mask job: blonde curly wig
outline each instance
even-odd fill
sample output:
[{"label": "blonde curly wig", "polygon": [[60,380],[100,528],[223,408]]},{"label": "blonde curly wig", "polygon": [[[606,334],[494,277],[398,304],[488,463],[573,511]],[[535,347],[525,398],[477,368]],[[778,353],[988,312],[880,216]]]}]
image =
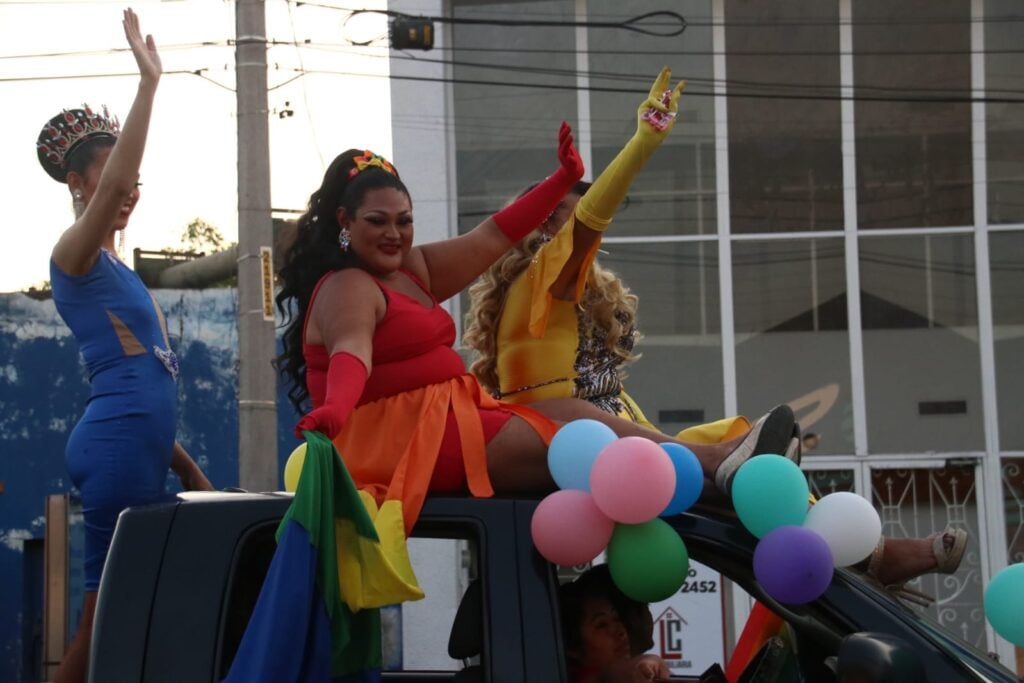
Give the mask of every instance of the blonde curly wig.
[{"label": "blonde curly wig", "polygon": [[[497,396],[500,386],[497,373],[497,331],[508,292],[512,284],[528,267],[536,252],[545,242],[540,233],[536,231],[516,245],[488,269],[469,289],[472,304],[466,315],[462,343],[477,354],[470,369],[487,391]],[[596,330],[604,331],[606,348],[627,363],[635,361],[639,356],[620,346],[619,341],[623,334],[635,327],[638,299],[613,272],[600,266],[595,259],[588,272],[585,290],[580,303],[581,308],[589,313],[585,320],[589,327],[582,330],[591,335]]]}]

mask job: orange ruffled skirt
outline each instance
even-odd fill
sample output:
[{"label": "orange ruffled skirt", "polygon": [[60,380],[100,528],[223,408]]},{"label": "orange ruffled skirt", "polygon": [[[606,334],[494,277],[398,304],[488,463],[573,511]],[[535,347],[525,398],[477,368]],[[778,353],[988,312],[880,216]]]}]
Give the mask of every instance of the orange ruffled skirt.
[{"label": "orange ruffled skirt", "polygon": [[482,390],[474,376],[465,374],[447,381],[404,392],[356,407],[334,442],[358,489],[366,491],[381,505],[390,500],[401,501],[406,535],[411,531],[426,498],[443,439],[449,410],[455,415],[469,492],[475,497],[490,497],[494,494],[487,469],[486,446],[479,410],[503,410],[526,420],[547,445],[558,428],[550,419],[528,406],[500,402]]}]

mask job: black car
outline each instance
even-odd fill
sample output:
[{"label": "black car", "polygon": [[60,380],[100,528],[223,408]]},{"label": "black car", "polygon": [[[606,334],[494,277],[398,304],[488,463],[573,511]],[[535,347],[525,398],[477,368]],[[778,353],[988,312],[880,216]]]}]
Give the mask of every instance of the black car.
[{"label": "black car", "polygon": [[[119,519],[99,594],[89,680],[95,683],[131,681],[212,683],[226,676],[274,552],[274,532],[291,499],[289,494],[183,493],[175,503],[128,509]],[[391,681],[569,682],[560,632],[557,570],[534,551],[529,524],[538,501],[513,499],[428,498],[414,532],[418,543],[456,553],[465,577],[440,576],[436,588],[420,576],[428,597],[417,616],[426,624],[428,658],[393,657],[382,678]],[[871,652],[896,649],[926,671],[928,681],[1018,681],[1016,677],[987,656],[954,639],[851,572],[838,570],[825,594],[807,606],[784,607],[765,595],[753,577],[752,556],[757,540],[730,516],[697,510],[666,519],[684,539],[691,558],[721,573],[782,616],[789,626],[797,665],[764,680],[829,682],[837,680],[836,670]],[[429,603],[433,592],[450,592],[459,609]],[[885,657],[871,666],[886,666]]]}]

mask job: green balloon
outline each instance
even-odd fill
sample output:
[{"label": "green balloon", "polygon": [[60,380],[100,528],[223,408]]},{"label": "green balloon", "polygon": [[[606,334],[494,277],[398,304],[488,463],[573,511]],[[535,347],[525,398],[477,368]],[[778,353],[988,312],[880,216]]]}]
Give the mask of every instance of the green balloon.
[{"label": "green balloon", "polygon": [[805,475],[795,463],[779,455],[766,454],[753,457],[741,466],[735,476],[731,490],[731,497],[738,517],[743,524],[754,536],[761,538],[773,530],[782,526],[802,526],[806,516],[809,503],[809,489]]},{"label": "green balloon", "polygon": [[681,538],[672,527],[660,518],[656,518],[639,525],[616,524],[607,552],[609,569],[612,579],[622,592],[635,600],[643,602],[657,602],[668,598],[679,590],[686,578],[689,567],[688,552]]}]

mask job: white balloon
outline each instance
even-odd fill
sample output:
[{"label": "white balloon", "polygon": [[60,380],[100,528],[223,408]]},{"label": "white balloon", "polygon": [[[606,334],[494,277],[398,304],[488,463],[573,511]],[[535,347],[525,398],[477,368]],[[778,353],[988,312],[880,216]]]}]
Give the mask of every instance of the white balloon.
[{"label": "white balloon", "polygon": [[847,492],[838,492],[824,496],[811,507],[805,519],[803,526],[816,532],[824,538],[832,553],[835,566],[842,567],[853,565],[867,558],[877,545],[881,536],[881,521],[879,515],[868,500],[856,494]]}]

